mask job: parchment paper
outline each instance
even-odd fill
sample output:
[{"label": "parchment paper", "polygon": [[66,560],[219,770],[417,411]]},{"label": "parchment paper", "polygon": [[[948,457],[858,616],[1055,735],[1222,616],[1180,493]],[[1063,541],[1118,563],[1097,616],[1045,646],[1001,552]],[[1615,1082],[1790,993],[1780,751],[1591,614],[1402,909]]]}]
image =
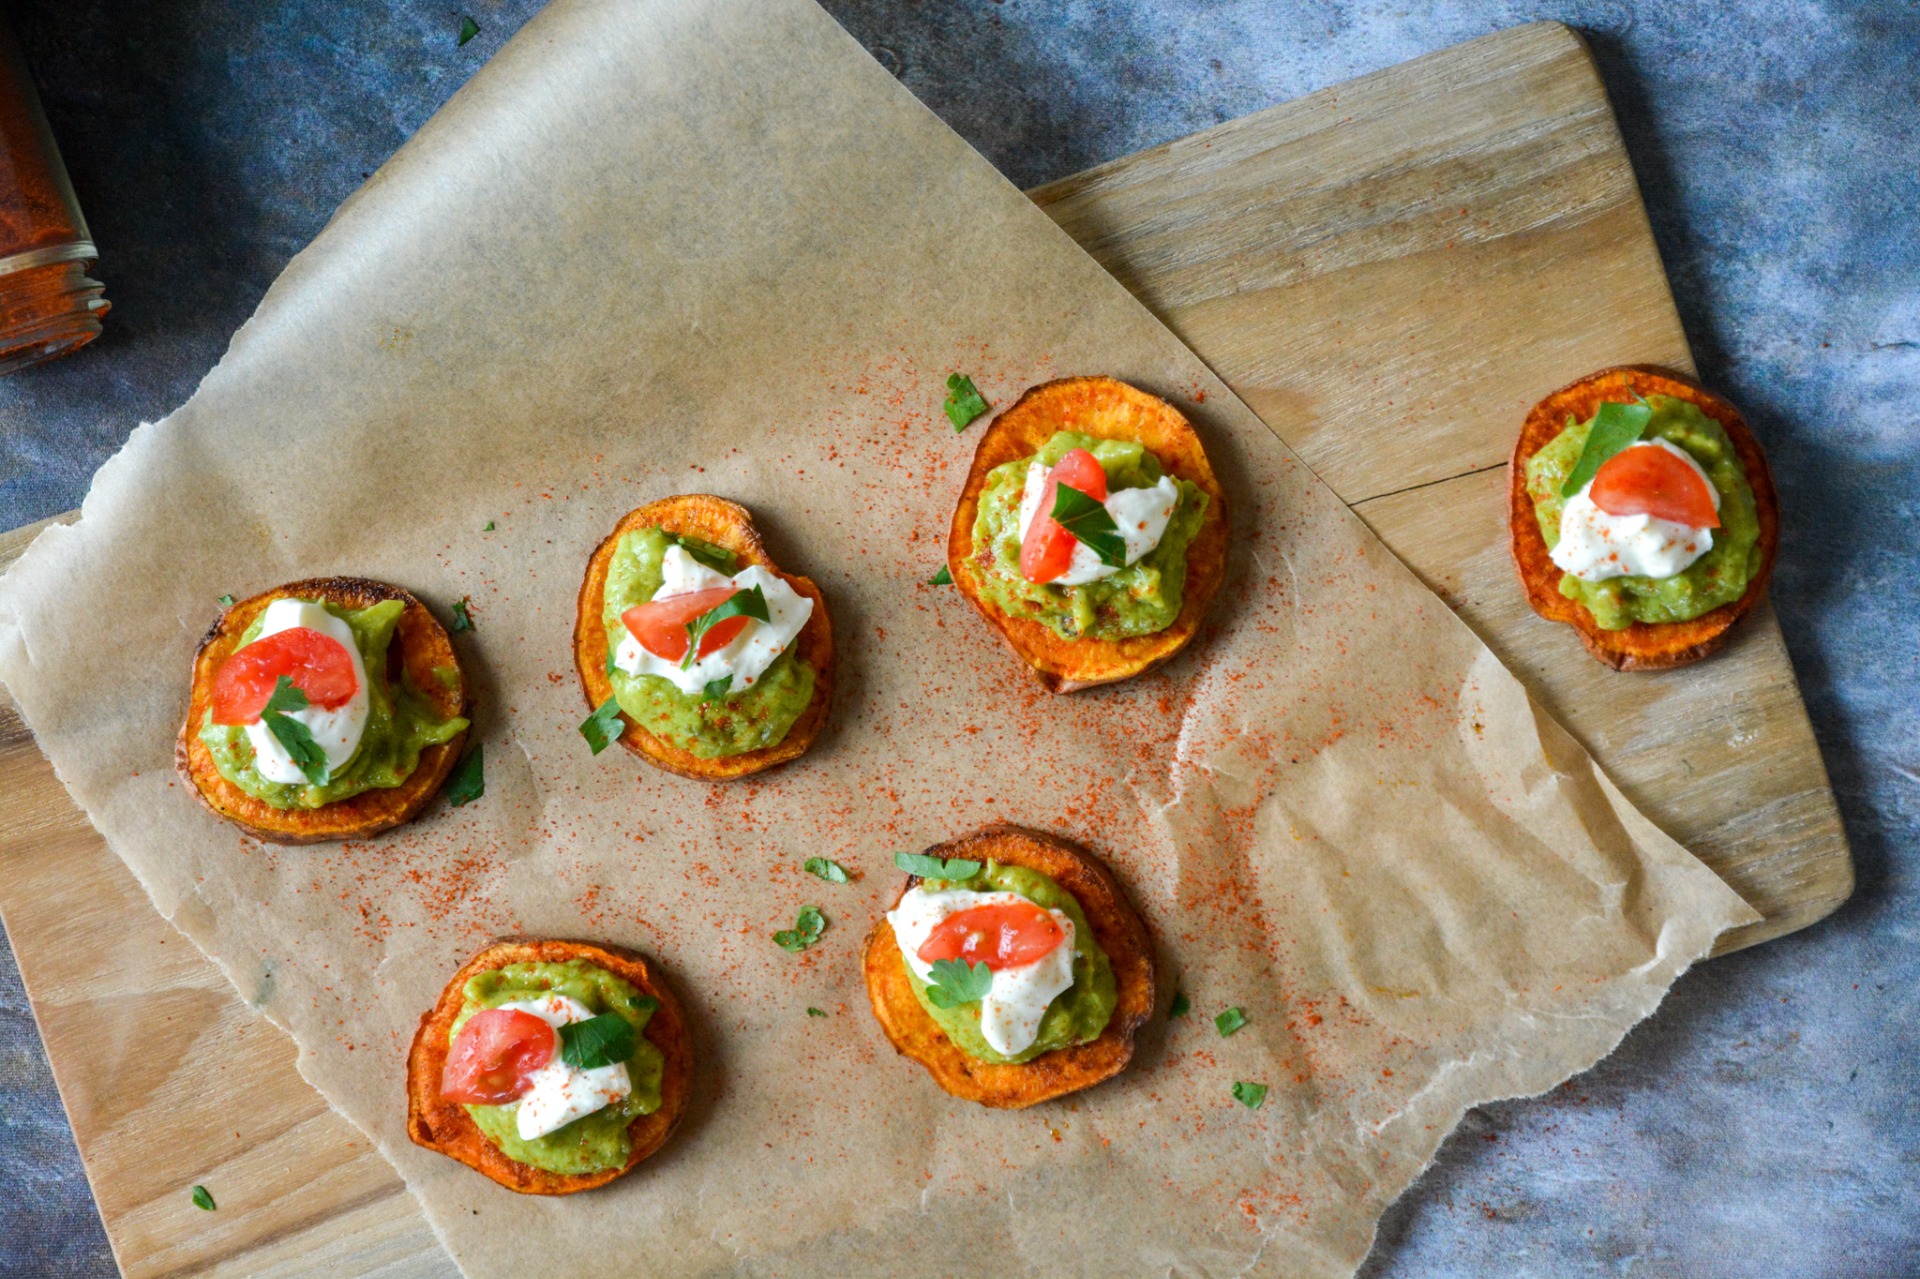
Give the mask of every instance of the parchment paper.
[{"label": "parchment paper", "polygon": [[[1381,1213],[1472,1103],[1545,1089],[1607,1053],[1723,928],[1754,918],[1730,889],[1637,813],[1483,647],[1202,365],[1010,186],[805,0],[568,0],[531,23],[296,258],[193,399],[102,468],[77,526],[49,530],[0,586],[0,672],[65,783],[171,919],[299,1041],[301,1071],[397,1164],[470,1275],[1349,1274]],[[951,431],[938,408],[950,370],[969,370],[996,406],[1049,376],[1110,372],[1174,398],[1195,417],[1231,494],[1237,554],[1212,627],[1165,673],[1071,699],[1043,695],[953,590],[928,586],[974,439]],[[479,693],[487,795],[372,841],[299,849],[259,846],[199,809],[171,767],[191,653],[219,597],[325,572],[402,582],[442,607],[469,595],[477,630],[457,638]],[[1153,1026],[1123,1078],[1063,1103],[1003,1114],[951,1100],[888,1048],[864,1004],[858,943],[898,881],[891,855],[1004,818],[1076,837],[1114,865],[1160,941],[1164,1008],[1178,982],[1194,1012]],[[646,949],[670,967],[698,1023],[701,1078],[693,1114],[666,1151],[612,1188],[555,1202],[518,1198],[404,1139],[401,1059],[418,1017],[469,952],[500,934],[587,936]],[[715,491],[751,506],[782,564],[823,584],[841,642],[833,724],[808,758],[758,781],[717,788],[584,748],[569,639],[585,557],[625,510],[678,491]],[[804,957],[769,940],[811,902],[832,926]],[[806,855],[837,857],[859,876],[843,888],[801,874]],[[1228,1096],[1236,1079],[1272,1087],[1257,1113]],[[1222,1040],[1210,1018],[1233,1003],[1250,1024]]]}]

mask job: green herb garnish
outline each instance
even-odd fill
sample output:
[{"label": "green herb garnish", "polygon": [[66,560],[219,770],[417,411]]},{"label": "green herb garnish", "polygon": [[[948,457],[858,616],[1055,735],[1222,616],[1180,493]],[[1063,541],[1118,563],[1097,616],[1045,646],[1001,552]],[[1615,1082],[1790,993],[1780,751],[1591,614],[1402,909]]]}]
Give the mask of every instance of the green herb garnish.
[{"label": "green herb garnish", "polygon": [[1117,569],[1126,565],[1126,548],[1115,521],[1103,505],[1085,493],[1064,483],[1058,483],[1055,490],[1055,502],[1050,516],[1075,539],[1090,548],[1104,564]]},{"label": "green herb garnish", "polygon": [[496,525],[494,521],[489,520],[483,527],[483,532],[488,532],[495,531]]},{"label": "green herb garnish", "polygon": [[969,376],[956,372],[947,379],[948,394],[943,408],[957,432],[963,430],[973,421],[989,410],[989,406]]},{"label": "green herb garnish", "polygon": [[948,566],[942,565],[940,569],[929,579],[927,584],[938,586],[952,585],[953,581]]},{"label": "green herb garnish", "polygon": [[1189,1012],[1191,1005],[1189,999],[1184,990],[1176,988],[1176,993],[1171,1003],[1168,1015],[1169,1019],[1186,1016]]},{"label": "green herb garnish", "polygon": [[1265,1084],[1237,1081],[1231,1086],[1231,1092],[1234,1099],[1249,1108],[1256,1110],[1261,1106],[1269,1089]]},{"label": "green herb garnish", "polygon": [[707,682],[703,687],[703,694],[706,698],[716,700],[724,698],[730,690],[733,682],[733,675],[729,673],[719,679]]},{"label": "green herb garnish", "polygon": [[605,1013],[580,1021],[562,1025],[559,1029],[561,1057],[566,1064],[580,1070],[600,1068],[626,1061],[633,1056],[637,1046],[637,1037],[631,1023],[616,1013]]},{"label": "green herb garnish", "polygon": [[285,712],[305,709],[311,705],[307,695],[283,674],[278,679],[274,690],[262,710],[261,721],[286,751],[293,762],[314,786],[324,786],[331,780],[324,750],[316,742],[307,726],[289,717]]},{"label": "green herb garnish", "polygon": [[216,1211],[216,1204],[209,1191],[203,1185],[195,1184],[191,1190],[191,1201],[197,1208],[207,1211]]},{"label": "green herb garnish", "polygon": [[833,860],[815,856],[807,858],[803,864],[803,870],[823,880],[844,885],[850,881],[846,869]]},{"label": "green herb garnish", "polygon": [[699,656],[699,649],[702,639],[713,626],[723,621],[742,616],[765,623],[771,619],[762,589],[758,585],[747,589],[738,591],[707,612],[687,624],[688,648],[681,662],[682,669],[690,669]]},{"label": "green herb garnish", "polygon": [[624,730],[617,698],[609,697],[579,726],[579,731],[588,742],[592,754],[597,755],[620,736]]},{"label": "green herb garnish", "polygon": [[218,597],[217,602],[223,607],[232,607],[236,599],[230,594],[223,594]]},{"label": "green herb garnish", "polygon": [[480,33],[480,28],[471,16],[463,16],[460,25],[457,40],[457,47],[463,46]]},{"label": "green herb garnish", "polygon": [[474,626],[468,608],[468,597],[463,597],[452,605],[454,620],[450,630],[454,633],[474,630]]},{"label": "green herb garnish", "polygon": [[483,744],[477,744],[458,764],[448,782],[446,792],[451,806],[462,806],[479,798],[484,794],[484,781]]},{"label": "green herb garnish", "polygon": [[811,1017],[825,1018],[829,1015],[822,1010],[816,1007],[809,1006],[806,1010],[807,1015]]},{"label": "green herb garnish", "polygon": [[977,874],[981,868],[980,862],[964,859],[944,859],[924,854],[901,852],[894,855],[896,866],[910,874],[926,879],[951,880],[966,880]]},{"label": "green herb garnish", "polygon": [[670,538],[698,562],[705,566],[730,577],[738,570],[738,557],[731,551],[712,543],[685,535],[674,534]]},{"label": "green herb garnish", "polygon": [[960,960],[938,960],[931,963],[932,980],[926,987],[927,1000],[938,1008],[949,1009],[982,999],[991,989],[993,973],[983,961],[970,965]]},{"label": "green herb garnish", "polygon": [[1217,1015],[1214,1021],[1219,1035],[1224,1038],[1232,1035],[1247,1024],[1247,1019],[1241,1007],[1235,1006],[1226,1009]]},{"label": "green herb garnish", "polygon": [[1651,407],[1643,400],[1633,404],[1607,402],[1599,407],[1579,458],[1561,489],[1561,497],[1572,497],[1591,481],[1602,465],[1641,437],[1651,418]]},{"label": "green herb garnish", "polygon": [[773,938],[782,948],[792,952],[804,951],[820,939],[827,926],[827,919],[816,906],[806,905],[799,910],[794,929],[781,930],[773,934]]}]

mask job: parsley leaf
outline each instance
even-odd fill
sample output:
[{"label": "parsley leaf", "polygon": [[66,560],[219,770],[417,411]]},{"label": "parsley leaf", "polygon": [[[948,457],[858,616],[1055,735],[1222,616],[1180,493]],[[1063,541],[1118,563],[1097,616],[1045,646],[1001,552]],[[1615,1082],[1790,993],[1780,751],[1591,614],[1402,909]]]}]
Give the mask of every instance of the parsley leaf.
[{"label": "parsley leaf", "polygon": [[561,1057],[566,1064],[580,1070],[599,1068],[626,1061],[633,1056],[637,1046],[637,1037],[631,1023],[616,1013],[604,1013],[581,1021],[565,1024],[559,1027]]},{"label": "parsley leaf", "polygon": [[1105,565],[1118,568],[1126,565],[1126,547],[1115,522],[1104,506],[1085,493],[1064,483],[1058,483],[1055,490],[1055,503],[1050,516],[1076,540],[1089,547]]},{"label": "parsley leaf", "polygon": [[733,552],[715,544],[691,536],[674,534],[670,537],[695,560],[705,566],[730,577],[738,570],[738,558]]},{"label": "parsley leaf", "polygon": [[235,601],[235,597],[230,594],[223,594],[218,597],[217,601],[221,606],[231,608]]},{"label": "parsley leaf", "polygon": [[1186,1016],[1190,1010],[1191,1004],[1184,990],[1177,988],[1168,1013],[1169,1019]]},{"label": "parsley leaf", "polygon": [[833,860],[815,856],[807,858],[803,864],[803,870],[823,880],[844,885],[850,881],[845,868]]},{"label": "parsley leaf", "polygon": [[596,755],[600,753],[621,736],[624,731],[617,699],[610,696],[579,727],[579,731],[588,742],[592,754]]},{"label": "parsley leaf", "polygon": [[480,33],[480,28],[471,16],[463,16],[460,25],[457,40],[457,47],[463,46]]},{"label": "parsley leaf", "polygon": [[929,579],[927,584],[937,586],[951,585],[953,580],[948,566],[942,565],[935,575]]},{"label": "parsley leaf", "polygon": [[736,592],[715,607],[686,625],[689,641],[686,654],[681,663],[682,669],[690,669],[698,658],[701,641],[707,632],[717,623],[736,617],[744,616],[765,623],[771,619],[762,589],[756,586]]},{"label": "parsley leaf", "polygon": [[455,620],[450,628],[451,632],[456,633],[473,630],[474,626],[468,610],[468,597],[463,597],[452,605],[452,610]]},{"label": "parsley leaf", "polygon": [[216,1211],[216,1204],[209,1191],[203,1185],[195,1184],[191,1190],[191,1200],[197,1208],[207,1211]]},{"label": "parsley leaf", "polygon": [[825,930],[828,922],[822,912],[815,906],[807,905],[800,908],[794,929],[777,931],[772,938],[784,949],[796,953],[805,950],[818,941]]},{"label": "parsley leaf", "polygon": [[480,798],[484,793],[484,781],[483,744],[476,744],[457,765],[448,782],[446,792],[451,806],[462,806]]},{"label": "parsley leaf", "polygon": [[304,709],[311,705],[308,696],[283,674],[278,678],[274,690],[261,712],[261,721],[285,750],[292,761],[314,786],[325,786],[331,778],[324,751],[315,740],[307,726],[290,718],[285,712]]},{"label": "parsley leaf", "polygon": [[974,420],[989,410],[989,406],[969,376],[956,372],[947,379],[948,395],[943,407],[956,432],[963,430]]},{"label": "parsley leaf", "polygon": [[495,521],[489,520],[483,527],[483,532],[490,532],[495,530],[496,526]]},{"label": "parsley leaf", "polygon": [[1237,1081],[1231,1086],[1231,1093],[1234,1099],[1252,1110],[1257,1110],[1261,1105],[1269,1089],[1265,1084]]},{"label": "parsley leaf", "polygon": [[1581,454],[1561,490],[1562,497],[1572,497],[1591,480],[1604,463],[1640,438],[1651,418],[1651,406],[1642,401],[1634,404],[1603,403],[1597,411]]},{"label": "parsley leaf", "polygon": [[935,960],[931,965],[933,981],[925,988],[928,1001],[938,1008],[948,1009],[980,1000],[990,991],[993,979],[993,973],[983,961],[970,965],[961,960]]},{"label": "parsley leaf", "polygon": [[1242,1009],[1237,1006],[1232,1006],[1219,1013],[1214,1020],[1219,1035],[1224,1038],[1232,1035],[1247,1024],[1247,1019]]},{"label": "parsley leaf", "polygon": [[731,688],[734,676],[730,673],[719,679],[707,682],[703,687],[703,696],[709,699],[716,700],[725,698]]},{"label": "parsley leaf", "polygon": [[966,880],[977,874],[981,868],[980,862],[963,859],[944,859],[925,854],[898,852],[894,857],[896,866],[910,874],[926,879],[953,880]]},{"label": "parsley leaf", "polygon": [[816,1007],[809,1006],[805,1009],[808,1016],[822,1018],[828,1017],[827,1013]]}]

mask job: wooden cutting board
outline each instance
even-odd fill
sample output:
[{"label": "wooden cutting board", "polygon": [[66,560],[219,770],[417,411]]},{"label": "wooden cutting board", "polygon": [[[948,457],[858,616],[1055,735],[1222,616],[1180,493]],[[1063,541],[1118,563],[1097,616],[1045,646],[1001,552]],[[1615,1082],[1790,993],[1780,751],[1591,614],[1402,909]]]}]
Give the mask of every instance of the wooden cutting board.
[{"label": "wooden cutting board", "polygon": [[[1656,675],[1617,675],[1588,658],[1568,629],[1533,618],[1513,578],[1504,547],[1505,460],[1526,407],[1548,391],[1602,365],[1650,362],[1690,371],[1692,362],[1604,91],[1582,42],[1559,24],[1541,23],[1488,36],[1096,169],[1036,191],[1033,198],[1193,347],[1471,625],[1651,817],[1715,868],[1767,918],[1722,940],[1722,950],[1753,944],[1819,920],[1849,895],[1853,870],[1831,792],[1771,611],[1748,618],[1729,649],[1696,668]],[[450,1276],[456,1273],[392,1168],[295,1073],[294,1048],[152,909],[143,891],[68,799],[8,702],[0,698],[0,906],[111,1241],[126,1274]],[[19,555],[38,527],[0,535],[0,568]],[[210,1186],[221,1207],[205,1214],[189,1204],[192,1183]]]}]

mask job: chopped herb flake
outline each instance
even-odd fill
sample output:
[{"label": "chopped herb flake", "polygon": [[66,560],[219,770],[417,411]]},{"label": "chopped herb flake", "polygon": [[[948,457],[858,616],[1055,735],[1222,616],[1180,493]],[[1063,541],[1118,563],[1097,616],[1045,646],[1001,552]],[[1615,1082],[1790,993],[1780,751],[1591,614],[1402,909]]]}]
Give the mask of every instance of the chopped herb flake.
[{"label": "chopped herb flake", "polygon": [[981,868],[980,862],[963,859],[944,859],[924,854],[898,852],[894,858],[897,868],[925,879],[952,880],[966,880],[977,874]]},{"label": "chopped herb flake", "polygon": [[1216,1029],[1221,1037],[1229,1037],[1247,1024],[1247,1019],[1241,1007],[1235,1006],[1226,1009],[1217,1015],[1215,1020]]},{"label": "chopped herb flake", "polygon": [[191,1201],[197,1208],[207,1211],[216,1211],[216,1204],[209,1191],[203,1185],[195,1184],[191,1190]]},{"label": "chopped herb flake", "polygon": [[451,806],[462,806],[480,798],[484,793],[484,779],[483,744],[476,744],[457,765],[447,784],[447,795]]},{"label": "chopped herb flake", "polygon": [[1186,1016],[1189,1012],[1191,1007],[1190,1001],[1183,989],[1177,989],[1168,1013],[1169,1019]]},{"label": "chopped herb flake", "polygon": [[593,754],[598,755],[624,732],[618,700],[610,696],[578,728],[587,741]]},{"label": "chopped herb flake", "polygon": [[457,47],[463,46],[479,34],[480,28],[471,16],[463,16],[460,25],[457,40]]},{"label": "chopped herb flake", "polygon": [[1265,1084],[1237,1081],[1231,1086],[1231,1092],[1234,1099],[1249,1108],[1256,1110],[1261,1106],[1269,1089]]},{"label": "chopped herb flake", "polygon": [[494,521],[489,520],[483,527],[483,532],[490,532],[495,531],[496,525]]},{"label": "chopped herb flake", "polygon": [[815,856],[807,858],[803,864],[803,870],[825,881],[844,885],[850,881],[846,869],[833,860]]},{"label": "chopped herb flake", "polygon": [[799,910],[794,929],[777,931],[772,937],[782,948],[792,952],[804,951],[817,942],[827,927],[826,917],[816,906],[806,905]]},{"label": "chopped herb flake", "polygon": [[1572,497],[1590,482],[1602,465],[1641,437],[1651,418],[1651,406],[1641,401],[1633,404],[1609,402],[1602,404],[1597,411],[1583,448],[1574,468],[1563,485],[1561,492],[1562,497]]},{"label": "chopped herb flake", "polygon": [[734,676],[730,673],[718,679],[707,682],[703,687],[703,695],[708,699],[716,700],[724,698],[730,692]]},{"label": "chopped herb flake", "polygon": [[953,580],[948,566],[944,565],[928,580],[928,585],[943,586],[952,584]]},{"label": "chopped herb flake", "polygon": [[806,1010],[807,1015],[811,1017],[825,1018],[829,1015],[822,1010],[816,1007],[809,1006]]},{"label": "chopped herb flake", "polygon": [[566,1064],[580,1070],[595,1069],[626,1061],[633,1056],[637,1046],[637,1036],[630,1021],[615,1013],[605,1013],[580,1021],[562,1025],[559,1029],[561,1057]]},{"label": "chopped herb flake", "polygon": [[224,607],[232,607],[236,599],[230,594],[223,594],[218,597],[217,602]]},{"label": "chopped herb flake", "polygon": [[936,960],[931,964],[932,980],[926,987],[927,1000],[938,1008],[949,1009],[980,1000],[991,990],[993,973],[983,961],[971,965],[961,960]]},{"label": "chopped herb flake", "polygon": [[455,633],[471,631],[474,627],[469,611],[468,597],[463,597],[452,605],[454,620],[450,630]]},{"label": "chopped herb flake", "polygon": [[989,406],[969,376],[956,372],[947,379],[948,394],[943,408],[956,431],[964,430],[972,421],[988,411]]}]

